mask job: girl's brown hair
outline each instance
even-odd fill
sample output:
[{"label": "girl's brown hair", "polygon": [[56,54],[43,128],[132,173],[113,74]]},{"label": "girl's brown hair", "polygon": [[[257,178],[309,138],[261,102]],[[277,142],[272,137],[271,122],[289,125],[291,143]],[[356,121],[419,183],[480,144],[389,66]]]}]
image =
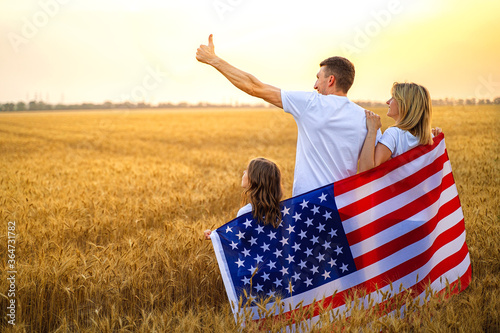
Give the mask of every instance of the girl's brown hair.
[{"label": "girl's brown hair", "polygon": [[281,182],[281,172],[278,166],[273,162],[264,158],[256,158],[251,160],[247,168],[248,186],[244,193],[244,201],[251,202],[253,218],[264,224],[270,224],[275,228],[279,226],[281,219],[280,203],[283,193]]},{"label": "girl's brown hair", "polygon": [[392,96],[397,102],[399,109],[399,119],[395,126],[403,130],[409,131],[413,135],[419,139],[419,144],[425,145],[433,143],[432,136],[431,122],[432,112],[432,105],[430,95],[427,89],[420,85],[413,83],[400,83],[394,82],[391,92]]}]

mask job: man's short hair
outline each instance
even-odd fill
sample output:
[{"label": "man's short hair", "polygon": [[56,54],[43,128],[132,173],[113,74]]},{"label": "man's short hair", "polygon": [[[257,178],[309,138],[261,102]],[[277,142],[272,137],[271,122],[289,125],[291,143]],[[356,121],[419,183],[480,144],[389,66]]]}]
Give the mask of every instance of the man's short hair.
[{"label": "man's short hair", "polygon": [[326,59],[320,63],[320,67],[326,66],[325,74],[328,76],[334,74],[336,82],[336,86],[340,89],[345,93],[347,93],[353,83],[355,75],[355,70],[354,66],[348,59],[341,57],[336,56]]}]

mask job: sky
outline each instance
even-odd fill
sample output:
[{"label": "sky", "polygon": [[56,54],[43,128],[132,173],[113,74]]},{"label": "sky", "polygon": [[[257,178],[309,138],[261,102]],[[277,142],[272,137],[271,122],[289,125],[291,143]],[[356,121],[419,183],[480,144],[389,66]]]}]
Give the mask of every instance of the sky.
[{"label": "sky", "polygon": [[500,97],[500,0],[461,1],[441,0],[367,0],[363,1],[291,0],[186,0],[182,1],[164,0],[19,0],[0,2],[0,103],[36,100],[54,104],[61,103],[146,102],[154,105],[162,102],[257,103],[262,102],[239,91],[214,69],[195,60],[195,53],[200,44],[207,44],[208,34],[213,33],[216,53],[231,64],[254,75],[262,81],[282,89],[312,91],[320,61],[332,56],[345,56],[356,66],[356,78],[348,96],[353,100],[388,100],[393,82],[414,82],[427,86],[433,99],[446,98],[471,98],[482,99]]}]

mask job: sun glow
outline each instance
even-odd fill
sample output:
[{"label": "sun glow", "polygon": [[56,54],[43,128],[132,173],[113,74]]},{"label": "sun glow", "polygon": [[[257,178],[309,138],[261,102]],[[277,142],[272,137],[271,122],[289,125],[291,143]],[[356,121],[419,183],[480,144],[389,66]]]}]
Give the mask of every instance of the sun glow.
[{"label": "sun glow", "polygon": [[276,2],[262,1],[194,0],[182,2],[115,0],[103,2],[92,0],[81,2],[46,0],[35,4],[29,1],[18,1],[0,10],[0,27],[7,37],[1,40],[2,56],[0,71],[10,81],[0,83],[0,102],[23,100],[50,96],[48,102],[119,101],[137,87],[150,69],[161,71],[165,77],[155,89],[149,90],[142,100],[152,103],[189,101],[195,103],[199,101],[224,102],[235,100],[246,102],[259,102],[235,89],[209,67],[196,62],[194,55],[197,47],[206,40],[209,33],[214,33],[217,53],[231,63],[255,75],[263,81],[284,89],[311,90],[319,62],[332,55],[343,55],[354,61],[357,71],[355,83],[350,93],[352,99],[384,100],[393,81],[400,80],[418,81],[428,86],[433,96],[462,98],[477,97],[475,92],[487,81],[489,98],[500,95],[500,68],[497,64],[500,54],[500,43],[496,33],[500,28],[496,15],[500,10],[498,1],[483,0],[473,4],[449,1],[433,2],[429,0],[417,2],[402,0],[364,1],[362,6],[358,3],[320,0],[308,3],[301,1]]}]

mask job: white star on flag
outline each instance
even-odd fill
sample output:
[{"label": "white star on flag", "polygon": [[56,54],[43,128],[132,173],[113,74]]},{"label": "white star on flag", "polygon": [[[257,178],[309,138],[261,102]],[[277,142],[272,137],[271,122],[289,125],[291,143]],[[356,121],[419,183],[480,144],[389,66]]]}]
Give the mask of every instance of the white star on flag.
[{"label": "white star on flag", "polygon": [[241,252],[243,253],[245,257],[248,256],[250,256],[250,250],[249,249],[245,249]]},{"label": "white star on flag", "polygon": [[252,223],[252,221],[248,219],[247,218],[246,222],[242,223],[247,227],[245,228],[251,227]]},{"label": "white star on flag", "polygon": [[243,277],[242,280],[245,285],[250,284],[250,280],[252,280],[248,277]]},{"label": "white star on flag", "polygon": [[301,237],[301,241],[302,239],[307,237],[307,234],[305,230],[302,230],[299,235]]}]

